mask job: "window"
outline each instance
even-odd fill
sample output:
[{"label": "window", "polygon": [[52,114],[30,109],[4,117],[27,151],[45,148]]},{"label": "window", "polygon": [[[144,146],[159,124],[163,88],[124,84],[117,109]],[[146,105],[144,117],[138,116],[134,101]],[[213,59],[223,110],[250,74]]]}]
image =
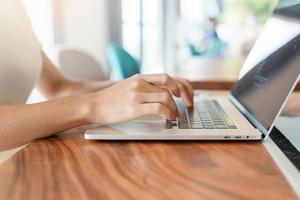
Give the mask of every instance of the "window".
[{"label": "window", "polygon": [[123,44],[124,48],[141,62],[143,67],[142,71],[145,73],[156,73],[164,71],[163,66],[163,49],[164,44],[163,39],[163,1],[159,0],[122,0],[122,36]]}]

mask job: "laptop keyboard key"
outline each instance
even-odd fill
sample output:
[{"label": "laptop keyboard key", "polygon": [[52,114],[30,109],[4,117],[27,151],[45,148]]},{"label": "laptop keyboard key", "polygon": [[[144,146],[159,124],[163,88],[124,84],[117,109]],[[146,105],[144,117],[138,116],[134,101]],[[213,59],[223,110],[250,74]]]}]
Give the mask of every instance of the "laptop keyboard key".
[{"label": "laptop keyboard key", "polygon": [[215,129],[215,127],[213,126],[203,126],[205,130],[206,129]]},{"label": "laptop keyboard key", "polygon": [[[178,119],[178,128],[181,129],[237,129],[237,127],[227,114],[219,104],[216,100],[202,100],[204,101],[195,102],[194,108],[189,109],[183,108],[185,107],[180,107],[180,115]],[[170,129],[174,126],[176,126],[176,122],[175,124],[173,120],[166,123],[166,128]]]},{"label": "laptop keyboard key", "polygon": [[203,129],[203,126],[200,124],[191,124],[191,128],[194,129]]},{"label": "laptop keyboard key", "polygon": [[190,129],[190,127],[188,123],[179,123],[179,127],[178,125],[179,129]]},{"label": "laptop keyboard key", "polygon": [[216,128],[219,129],[227,129],[229,128],[225,125],[216,125]]}]

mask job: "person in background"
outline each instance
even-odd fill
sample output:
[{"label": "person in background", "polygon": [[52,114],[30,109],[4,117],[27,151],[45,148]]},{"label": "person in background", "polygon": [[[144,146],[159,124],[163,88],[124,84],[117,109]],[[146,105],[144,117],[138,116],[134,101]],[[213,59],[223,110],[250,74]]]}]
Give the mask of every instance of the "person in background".
[{"label": "person in background", "polygon": [[216,18],[212,17],[211,16],[208,20],[208,32],[206,38],[207,40],[212,41],[212,40],[215,41],[220,41],[220,38],[217,32],[218,23]]},{"label": "person in background", "polygon": [[205,34],[205,36],[201,42],[200,48],[198,50],[197,48],[193,43],[189,42],[187,42],[187,49],[189,54],[193,57],[200,56],[200,57],[209,58],[217,58],[222,57],[224,56],[224,52],[227,46],[225,42],[221,40],[217,31],[218,23],[216,18],[209,18],[208,21],[208,25],[207,29],[204,30]]},{"label": "person in background", "polygon": [[[193,89],[187,80],[179,78],[172,78],[166,74],[144,75],[139,74],[125,80],[117,82],[95,82],[67,80],[51,62],[41,48],[32,30],[26,13],[20,0],[1,0],[0,5],[0,22],[1,26],[0,33],[0,151],[23,145],[38,138],[46,137],[59,132],[83,125],[93,124],[106,125],[120,123],[146,115],[154,114],[162,116],[168,119],[175,119],[178,115],[178,111],[172,96],[182,97],[185,103],[189,107],[193,105]],[[30,105],[26,104],[27,98],[36,85],[49,101]]]}]

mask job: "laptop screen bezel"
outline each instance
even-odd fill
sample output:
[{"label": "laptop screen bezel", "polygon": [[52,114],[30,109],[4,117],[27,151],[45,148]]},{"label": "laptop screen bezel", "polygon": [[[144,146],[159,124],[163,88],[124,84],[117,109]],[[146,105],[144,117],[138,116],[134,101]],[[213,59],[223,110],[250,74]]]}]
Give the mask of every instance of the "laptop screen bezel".
[{"label": "laptop screen bezel", "polygon": [[[232,90],[236,87],[235,86],[232,88],[229,96],[229,99],[233,104],[248,120],[254,127],[258,129],[262,132],[263,138],[266,138],[271,132],[275,125],[275,123],[278,118],[282,112],[285,107],[286,103],[287,105],[288,100],[298,83],[300,79],[300,74],[299,74],[297,79],[295,80],[293,85],[290,89],[290,90],[283,103],[278,111],[275,118],[270,127],[264,127],[264,125],[258,121],[252,113],[244,106],[242,102],[239,101],[238,97],[235,96],[233,92],[235,92]],[[236,83],[236,85],[239,84],[239,79]],[[276,7],[274,10],[275,13],[276,9]],[[240,76],[238,77],[241,77],[241,73]],[[274,14],[273,12],[272,16]]]},{"label": "laptop screen bezel", "polygon": [[[299,74],[297,79],[296,79],[287,96],[279,110],[272,124],[269,129],[266,128],[249,112],[237,98],[233,95],[232,90],[231,91],[229,97],[229,99],[233,104],[247,119],[253,126],[261,131],[263,136],[262,138],[264,139],[268,137],[270,134],[275,125],[275,123],[278,118],[282,112],[285,107],[287,103],[289,98],[293,92],[297,85],[300,79],[300,74]],[[235,83],[238,84],[238,81]]]}]

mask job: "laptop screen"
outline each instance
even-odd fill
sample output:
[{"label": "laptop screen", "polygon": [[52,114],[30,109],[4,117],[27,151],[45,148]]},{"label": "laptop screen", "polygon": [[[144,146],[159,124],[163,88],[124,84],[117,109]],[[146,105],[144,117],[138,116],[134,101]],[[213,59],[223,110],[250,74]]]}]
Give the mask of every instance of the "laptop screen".
[{"label": "laptop screen", "polygon": [[273,14],[267,22],[261,34],[248,57],[241,71],[239,79],[233,88],[231,94],[241,107],[245,110],[244,114],[248,115],[254,122],[263,133],[267,134],[272,127],[273,123],[281,109],[287,97],[293,88],[298,78],[300,71],[300,0],[293,1],[284,1],[278,5]]}]

